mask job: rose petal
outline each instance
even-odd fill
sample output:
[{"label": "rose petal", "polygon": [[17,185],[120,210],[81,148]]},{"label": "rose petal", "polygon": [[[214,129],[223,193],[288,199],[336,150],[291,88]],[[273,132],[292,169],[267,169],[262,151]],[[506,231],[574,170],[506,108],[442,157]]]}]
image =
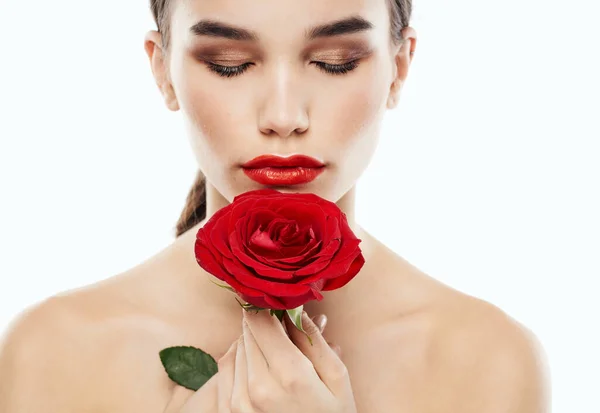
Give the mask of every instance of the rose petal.
[{"label": "rose petal", "polygon": [[279,240],[287,235],[291,228],[293,232],[293,227],[297,225],[295,222],[284,218],[276,214],[277,218],[273,219],[269,222],[267,228],[264,230],[269,233],[270,237],[275,240]]},{"label": "rose petal", "polygon": [[282,299],[282,303],[283,302],[286,309],[293,309],[303,305],[310,301],[317,299],[313,291],[309,289],[307,293],[301,296],[290,297],[286,297]]},{"label": "rose petal", "polygon": [[314,231],[311,226],[305,226],[307,227],[300,228],[295,232],[289,236],[284,239],[282,243],[284,243],[287,248],[295,248],[305,246],[312,241],[314,241],[316,238]]},{"label": "rose petal", "polygon": [[[253,234],[257,231],[264,232],[265,223],[277,218],[277,217],[272,211],[256,207],[256,209],[245,216],[237,222],[235,231],[237,236],[236,236],[240,244],[252,249],[253,247],[249,242]],[[258,248],[258,255],[271,255],[280,256],[276,250],[272,252],[268,252],[264,249]]]},{"label": "rose petal", "polygon": [[305,235],[307,239],[303,245],[295,245],[285,246],[282,250],[286,257],[292,257],[303,254],[307,251],[313,249],[314,245],[318,243],[320,244],[324,243],[322,239],[317,238],[312,228],[308,228],[308,230],[303,230],[307,233]]},{"label": "rose petal", "polygon": [[195,251],[196,258],[198,261],[199,256],[202,252],[204,250],[208,251],[218,264],[222,266],[222,256],[219,252],[214,246],[209,237],[211,235],[206,231],[198,231],[197,236],[196,234]]},{"label": "rose petal", "polygon": [[[280,248],[276,244],[270,237],[268,232],[263,232],[259,227],[250,237],[248,241],[248,245],[250,249],[256,252],[265,253],[280,252]],[[255,250],[256,247],[260,250]]]},{"label": "rose petal", "polygon": [[294,272],[297,268],[287,270],[283,268],[277,268],[270,266],[266,265],[263,267],[262,265],[260,268],[254,270],[261,276],[266,278],[280,280],[278,281],[291,283],[295,279]]},{"label": "rose petal", "polygon": [[253,245],[244,245],[244,241],[238,238],[238,245],[240,245],[242,250],[252,259],[259,261],[268,266],[286,269],[298,269],[297,265],[292,266],[285,264],[280,264],[276,261],[288,257],[293,257],[298,249],[307,247],[296,247],[284,248],[275,241],[274,241],[278,249],[271,251],[264,249],[260,249]]},{"label": "rose petal", "polygon": [[328,217],[327,222],[327,232],[332,235],[332,240],[319,251],[314,257],[318,257],[314,262],[296,271],[295,275],[302,276],[313,274],[320,271],[327,266],[337,251],[339,250],[341,242],[341,235],[338,226],[337,218],[333,217]]},{"label": "rose petal", "polygon": [[311,204],[304,202],[290,202],[282,205],[274,211],[278,214],[298,223],[299,227],[304,229],[312,226],[318,239],[322,239],[323,232],[322,231],[326,224],[325,220],[328,217],[320,206],[316,204]]},{"label": "rose petal", "polygon": [[[210,239],[209,233],[211,232],[212,228],[223,219],[227,220],[230,215],[231,209],[233,208],[229,205],[219,210],[213,214],[211,218],[206,222],[204,226],[199,229],[196,235],[196,239],[198,239],[202,236],[206,234],[207,240]],[[206,247],[212,247],[211,243],[205,240]],[[223,251],[224,255],[228,251]]]},{"label": "rose petal", "polygon": [[[233,277],[229,274],[227,274],[227,279],[223,280],[240,295],[244,295],[246,297],[252,297],[257,298],[264,297],[267,293],[257,290],[253,289],[240,283]],[[245,298],[246,302],[248,300]]]},{"label": "rose petal", "polygon": [[[201,240],[197,240],[195,247],[196,258],[198,263],[203,269],[219,279],[225,282],[235,290],[236,292],[245,294],[246,296],[259,297],[264,295],[263,292],[253,289],[240,283],[224,268],[222,259],[217,254],[216,258]],[[203,237],[205,233],[200,236]]]},{"label": "rose petal", "polygon": [[229,277],[225,270],[221,267],[220,263],[210,251],[209,249],[201,245],[197,245],[195,249],[196,260],[200,267],[220,280],[224,281]]},{"label": "rose petal", "polygon": [[[256,222],[252,223],[253,212],[260,208],[260,199],[245,199],[240,206],[240,208],[232,212],[234,223],[233,227],[235,231],[239,232],[240,238],[244,240],[248,239],[249,235],[253,232],[260,223]],[[262,208],[263,210],[268,209]]]},{"label": "rose petal", "polygon": [[333,290],[338,289],[344,286],[356,276],[364,265],[365,261],[364,257],[361,252],[357,257],[351,264],[347,272],[342,276],[335,278],[327,280],[324,287],[323,286],[323,291],[329,291]]},{"label": "rose petal", "polygon": [[[320,256],[329,256],[333,253],[339,248],[339,244],[335,244],[331,245],[331,241],[336,241],[340,242],[342,239],[342,235],[339,227],[339,223],[338,219],[334,216],[327,216],[326,223],[325,232],[327,236],[323,238],[323,248],[319,255]],[[332,250],[333,247],[336,250]]]},{"label": "rose petal", "polygon": [[350,267],[352,263],[361,252],[360,249],[356,249],[351,256],[347,257],[347,259],[343,260],[338,260],[334,259],[332,261],[327,269],[327,274],[323,278],[327,280],[331,279],[335,277],[341,276],[347,272],[348,272]]},{"label": "rose petal", "polygon": [[[291,203],[292,201],[308,203],[320,205],[325,201],[325,203],[329,202],[320,197],[313,193],[296,193],[292,194],[286,194],[286,199],[290,201],[285,203]],[[337,204],[336,207],[337,209]]]},{"label": "rose petal", "polygon": [[302,233],[301,229],[298,225],[298,223],[290,220],[286,220],[287,222],[282,227],[278,228],[276,235],[282,244],[288,245]]},{"label": "rose petal", "polygon": [[314,287],[311,284],[311,291],[316,299],[320,301],[321,300],[323,299],[323,295],[321,294],[320,289],[318,289]]},{"label": "rose petal", "polygon": [[285,310],[286,308],[284,303],[280,300],[275,297],[271,296],[272,295],[265,294],[259,297],[246,296],[240,293],[240,297],[245,301],[255,306],[262,308],[266,308],[276,310]]},{"label": "rose petal", "polygon": [[238,261],[235,260],[223,259],[224,268],[242,284],[256,290],[268,292],[270,294],[279,298],[300,295],[306,293],[306,291],[310,289],[307,285],[284,283],[280,283],[263,279],[250,272],[248,268],[247,268]]},{"label": "rose petal", "polygon": [[271,257],[258,254],[246,247],[242,247],[247,256],[251,259],[253,259],[269,267],[272,267],[276,269],[289,270],[295,270],[299,268],[298,265],[288,264],[282,264],[278,263],[278,257]]},{"label": "rose petal", "polygon": [[317,273],[320,273],[331,265],[331,260],[323,257],[318,258],[320,259],[315,259],[314,261],[294,272],[294,276],[298,277],[302,277],[311,276]]},{"label": "rose petal", "polygon": [[344,240],[338,251],[335,255],[333,259],[335,261],[342,261],[347,260],[350,255],[353,255],[356,250],[360,250],[359,245],[362,241],[359,239],[354,239],[350,240]]},{"label": "rose petal", "polygon": [[314,253],[316,253],[321,245],[320,241],[314,244],[311,248],[300,255],[292,256],[275,260],[274,262],[280,264],[296,264],[301,263],[312,257]]},{"label": "rose petal", "polygon": [[226,214],[228,215],[223,216],[214,223],[214,228],[210,232],[210,240],[215,249],[221,254],[226,257],[230,258],[232,257],[230,248],[227,242],[228,236],[227,229],[229,225],[230,214]]},{"label": "rose petal", "polygon": [[324,284],[325,286],[326,280],[322,279],[321,279],[319,280],[318,280],[309,284],[308,284],[311,288],[312,289],[319,291],[322,291]]},{"label": "rose petal", "polygon": [[233,208],[231,203],[215,212],[207,221],[202,228],[199,229],[199,232],[205,230],[205,228],[211,228],[217,220],[218,220],[222,217],[231,213],[232,208]]},{"label": "rose petal", "polygon": [[237,238],[234,234],[231,234],[230,239],[230,243],[233,254],[241,263],[248,267],[253,269],[257,274],[279,279],[289,280],[293,279],[293,272],[284,271],[270,267],[254,259],[253,259],[244,252]]},{"label": "rose petal", "polygon": [[297,259],[308,260],[320,250],[321,243],[314,241],[304,246],[291,247],[285,248],[286,247],[281,248],[281,257],[273,257],[273,261],[279,261],[283,263],[290,263],[297,262]]},{"label": "rose petal", "polygon": [[[247,227],[239,228],[239,223],[243,221],[250,212],[253,211],[255,202],[251,199],[244,199],[237,204],[230,204],[233,206],[231,212],[232,219],[230,220],[229,227],[227,233],[229,234],[237,230],[244,229],[244,231],[248,229]],[[249,230],[252,232],[254,230],[253,228]],[[246,236],[245,232],[243,236]]]},{"label": "rose petal", "polygon": [[[240,242],[251,249],[250,241],[253,235],[256,231],[265,232],[269,222],[277,218],[277,215],[272,211],[260,208],[255,206],[256,209],[247,214],[244,219],[239,221],[237,225],[237,230],[240,234]],[[266,251],[262,250],[258,252],[263,255]]]},{"label": "rose petal", "polygon": [[360,249],[356,249],[353,253],[354,254],[347,259],[343,261],[330,261],[327,266],[320,271],[302,279],[301,283],[306,284],[311,284],[318,281],[322,279],[326,281],[339,277],[343,277],[349,271],[352,264],[357,258],[361,253]]},{"label": "rose petal", "polygon": [[274,195],[280,195],[281,193],[276,190],[268,188],[260,189],[245,192],[234,197],[233,204],[245,198],[262,198]]}]

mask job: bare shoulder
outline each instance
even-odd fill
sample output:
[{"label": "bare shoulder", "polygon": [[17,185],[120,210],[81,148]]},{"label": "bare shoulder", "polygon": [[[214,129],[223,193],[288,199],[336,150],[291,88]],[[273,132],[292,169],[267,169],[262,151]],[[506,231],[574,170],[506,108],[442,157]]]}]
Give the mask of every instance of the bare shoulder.
[{"label": "bare shoulder", "polygon": [[410,404],[415,406],[414,411],[510,413],[544,413],[550,411],[550,386],[546,355],[538,339],[530,330],[493,304],[458,291],[436,280],[388,250],[385,260],[393,273],[390,277],[395,285],[391,289],[397,291],[396,302],[409,302],[407,309],[401,309],[383,331],[386,336],[379,336],[378,342],[391,343],[383,350],[388,360],[393,360],[402,368],[392,375],[400,388],[397,394],[404,399],[397,401],[404,404],[410,399]]},{"label": "bare shoulder", "polygon": [[[166,324],[137,309],[125,277],[115,276],[107,281],[52,296],[23,311],[11,324],[0,341],[0,413],[10,412],[43,411],[52,413],[116,411],[111,409],[111,405],[126,397],[136,403],[135,384],[156,390],[166,383],[154,383],[163,376],[156,349],[160,347],[159,337],[169,338],[173,335],[164,329]],[[124,384],[132,394],[122,395]],[[169,393],[161,394],[155,390],[155,397],[166,397]],[[141,360],[145,360],[145,365],[140,367]],[[139,376],[130,381],[130,376]]]},{"label": "bare shoulder", "polygon": [[84,344],[86,333],[86,323],[72,303],[63,297],[51,297],[23,311],[11,324],[4,334],[0,343],[0,413],[33,411],[64,412],[76,411],[80,406],[73,404],[78,399],[84,400],[88,397],[90,374],[85,367],[89,361],[90,346]]},{"label": "bare shoulder", "polygon": [[432,314],[437,324],[432,353],[435,359],[434,366],[442,366],[439,370],[440,380],[452,380],[457,395],[463,394],[463,398],[455,399],[454,403],[464,411],[480,411],[504,413],[517,413],[524,412],[539,413],[549,411],[549,387],[547,363],[543,348],[537,338],[530,330],[497,307],[485,301],[463,294],[452,292],[446,302],[441,303],[437,313]]},{"label": "bare shoulder", "polygon": [[[430,397],[424,394],[422,399],[427,406],[423,411],[449,411],[499,413],[549,413],[550,386],[546,355],[538,339],[530,330],[493,304],[450,288],[413,268],[414,292],[426,289],[429,293],[420,293],[427,298],[410,319],[415,318],[420,345],[426,348],[418,364],[423,380],[428,390],[435,389],[436,397]],[[401,366],[407,364],[406,353],[392,351],[391,357],[397,357]],[[402,326],[407,320],[400,317],[397,325]]]}]

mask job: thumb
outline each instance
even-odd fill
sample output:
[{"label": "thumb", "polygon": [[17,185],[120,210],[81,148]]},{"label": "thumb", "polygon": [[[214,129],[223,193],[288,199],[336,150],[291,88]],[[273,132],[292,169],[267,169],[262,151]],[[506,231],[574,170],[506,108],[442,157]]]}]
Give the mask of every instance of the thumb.
[{"label": "thumb", "polygon": [[[319,327],[310,318],[305,311],[302,315],[302,322],[303,328],[306,334],[296,328],[287,315],[285,321],[288,325],[288,330],[290,333],[290,338],[303,354],[310,360],[321,379],[334,395],[341,396],[345,394],[349,389],[349,382],[347,368],[336,352],[324,338]],[[307,333],[312,341],[312,345],[306,335]]]}]

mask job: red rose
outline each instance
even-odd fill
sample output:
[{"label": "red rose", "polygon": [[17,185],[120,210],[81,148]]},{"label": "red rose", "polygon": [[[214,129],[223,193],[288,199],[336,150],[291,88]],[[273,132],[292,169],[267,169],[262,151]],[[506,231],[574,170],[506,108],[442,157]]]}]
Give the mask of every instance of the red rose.
[{"label": "red rose", "polygon": [[205,270],[226,283],[246,302],[260,308],[279,310],[294,309],[313,299],[319,300],[323,298],[321,291],[328,291],[343,287],[359,272],[365,261],[359,246],[361,240],[356,237],[349,227],[345,214],[333,203],[313,194],[285,194],[272,189],[262,189],[244,193],[236,197],[232,203],[216,212],[197,233],[195,253],[198,264]]}]

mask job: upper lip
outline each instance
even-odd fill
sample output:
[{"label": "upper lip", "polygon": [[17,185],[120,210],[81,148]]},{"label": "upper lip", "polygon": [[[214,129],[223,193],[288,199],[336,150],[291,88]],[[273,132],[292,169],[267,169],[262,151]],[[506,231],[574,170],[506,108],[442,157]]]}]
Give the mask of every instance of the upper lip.
[{"label": "upper lip", "polygon": [[325,165],[316,159],[305,155],[295,155],[288,157],[283,157],[272,155],[261,155],[243,164],[242,167],[252,169],[270,167],[298,167],[317,168],[322,167]]}]

